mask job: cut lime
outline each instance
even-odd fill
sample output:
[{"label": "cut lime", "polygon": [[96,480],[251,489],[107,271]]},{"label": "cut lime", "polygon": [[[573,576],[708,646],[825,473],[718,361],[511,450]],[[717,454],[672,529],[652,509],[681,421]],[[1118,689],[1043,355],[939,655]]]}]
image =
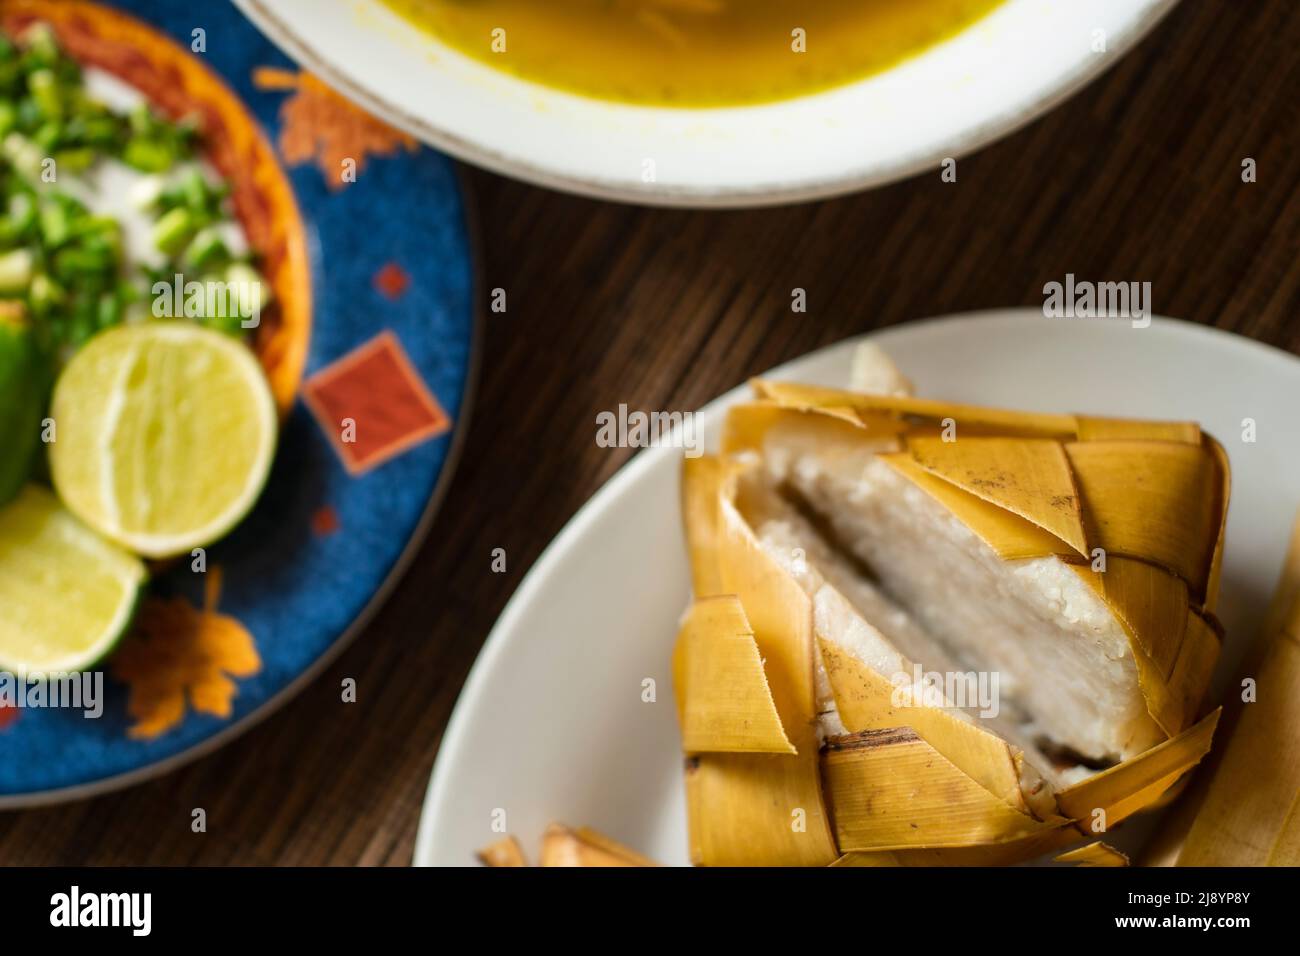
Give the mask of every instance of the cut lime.
[{"label": "cut lime", "polygon": [[255,355],[235,339],[190,323],[152,322],[118,327],[97,335],[72,358],[56,383],[51,412],[56,431],[49,455],[54,485],[68,508],[98,533],[140,554],[155,558],[176,555],[209,544],[231,530],[251,508],[268,478],[276,443],[276,409],[270,388]]},{"label": "cut lime", "polygon": [[128,627],[147,573],[142,561],[88,529],[62,506],[55,495],[40,485],[28,484],[0,512],[0,665],[0,669],[20,676],[86,670],[110,652]]}]

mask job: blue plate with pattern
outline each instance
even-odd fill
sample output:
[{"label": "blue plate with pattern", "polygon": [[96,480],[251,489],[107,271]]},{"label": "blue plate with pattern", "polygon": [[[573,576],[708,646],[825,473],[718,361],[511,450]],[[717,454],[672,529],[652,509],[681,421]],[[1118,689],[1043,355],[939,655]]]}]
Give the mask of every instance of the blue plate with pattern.
[{"label": "blue plate with pattern", "polygon": [[[79,798],[147,779],[220,746],[288,699],[327,665],[373,613],[420,540],[449,479],[465,429],[476,358],[475,268],[465,205],[454,163],[365,114],[290,62],[231,5],[171,0],[124,0],[106,6],[137,19],[182,45],[223,78],[273,146],[300,211],[311,276],[311,325],[300,386],[286,414],[272,476],[255,510],[231,535],[208,549],[202,567],[188,560],[155,568],[136,626],[102,668],[102,713],[92,720],[83,709],[42,707],[0,694],[0,808]],[[334,426],[358,406],[363,437],[350,440]]]}]

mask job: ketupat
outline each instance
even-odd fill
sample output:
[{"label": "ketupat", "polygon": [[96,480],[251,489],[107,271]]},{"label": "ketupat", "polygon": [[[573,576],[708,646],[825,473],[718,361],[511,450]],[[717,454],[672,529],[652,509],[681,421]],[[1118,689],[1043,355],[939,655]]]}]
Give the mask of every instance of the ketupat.
[{"label": "ketupat", "polygon": [[[1001,863],[1036,857],[1099,833],[1160,800],[1209,747],[1218,713],[1196,720],[1221,641],[1214,611],[1228,490],[1227,464],[1220,448],[1194,425],[1030,414],[759,382],[759,400],[731,411],[720,455],[685,462],[684,505],[697,603],[684,622],[675,667],[683,726],[688,732],[687,795],[693,860],[704,865]],[[996,721],[981,720],[913,677],[913,664],[963,673],[989,668],[1004,678],[1006,712]],[[719,673],[709,658],[738,654],[744,637],[764,667],[731,667],[710,681],[680,676]],[[769,693],[783,734],[771,728],[765,703]],[[708,713],[730,715],[731,723],[699,719]]]},{"label": "ketupat", "polygon": [[1152,841],[1142,862],[1151,865],[1206,866],[1300,866],[1300,698],[1295,691],[1300,687],[1300,520],[1295,522],[1291,543],[1256,650],[1249,656],[1240,681],[1230,684],[1219,746],[1198,771],[1185,798]]}]

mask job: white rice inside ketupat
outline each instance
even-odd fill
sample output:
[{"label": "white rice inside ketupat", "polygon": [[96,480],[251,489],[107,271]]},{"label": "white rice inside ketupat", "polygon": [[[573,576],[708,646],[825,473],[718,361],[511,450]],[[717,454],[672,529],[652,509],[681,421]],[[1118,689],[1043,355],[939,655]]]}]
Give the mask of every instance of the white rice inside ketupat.
[{"label": "white rice inside ketupat", "polygon": [[[762,501],[760,512],[747,515],[754,523],[756,536],[764,551],[792,576],[812,601],[815,632],[819,640],[827,640],[897,687],[903,699],[911,699],[915,706],[937,706],[963,721],[979,724],[1021,749],[1029,760],[1019,767],[1023,794],[1039,812],[1051,813],[1050,789],[1044,786],[1045,779],[1062,786],[1071,776],[1071,770],[1064,771],[1039,749],[1020,723],[1025,717],[1005,705],[997,717],[980,716],[970,701],[964,708],[945,697],[935,702],[935,689],[927,689],[913,666],[919,666],[923,674],[965,672],[949,653],[853,566],[852,562],[828,544],[805,518],[768,488],[749,499]],[[848,733],[838,713],[826,670],[818,653],[815,670],[819,732],[823,738]]]},{"label": "white rice inside ketupat", "polygon": [[771,431],[763,454],[773,480],[784,483],[825,520],[836,540],[874,572],[884,590],[965,668],[998,672],[1002,697],[1031,718],[1036,732],[1052,744],[1098,763],[1113,763],[1147,749],[1164,737],[1147,712],[1127,634],[1106,605],[1069,566],[1056,557],[1005,562],[953,514],[874,455],[875,449],[863,443],[857,456],[840,447],[825,454],[780,427]]}]

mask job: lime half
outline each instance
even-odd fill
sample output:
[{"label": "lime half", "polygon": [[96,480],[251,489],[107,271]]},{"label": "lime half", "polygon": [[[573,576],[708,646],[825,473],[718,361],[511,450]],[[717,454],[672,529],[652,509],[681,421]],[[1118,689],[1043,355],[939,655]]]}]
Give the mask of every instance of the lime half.
[{"label": "lime half", "polygon": [[277,413],[270,388],[255,355],[240,342],[220,333],[180,321],[120,326],[96,336],[71,359],[56,383],[51,413],[56,429],[49,456],[54,485],[68,508],[93,529],[138,554],[165,558],[208,544],[230,531],[249,511],[267,481],[276,445]]},{"label": "lime half", "polygon": [[0,669],[21,676],[88,669],[107,654],[128,628],[147,574],[141,560],[105,540],[69,513],[52,492],[38,485],[28,484],[0,512],[0,655]]}]

